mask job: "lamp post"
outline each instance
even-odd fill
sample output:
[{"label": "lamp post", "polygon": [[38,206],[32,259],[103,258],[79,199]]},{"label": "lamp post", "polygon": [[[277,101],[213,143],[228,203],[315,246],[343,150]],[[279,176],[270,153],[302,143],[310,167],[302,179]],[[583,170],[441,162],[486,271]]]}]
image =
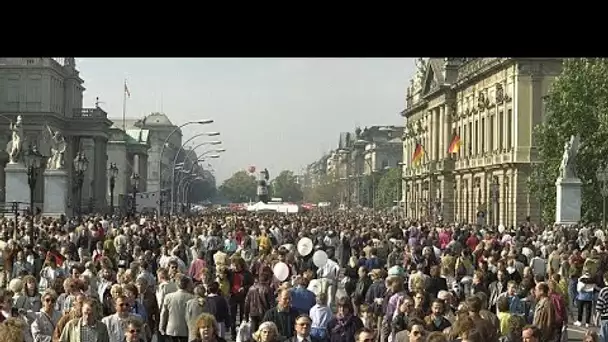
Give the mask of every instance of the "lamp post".
[{"label": "lamp post", "polygon": [[83,152],[78,152],[74,160],[74,166],[76,173],[76,178],[78,191],[77,200],[77,213],[79,217],[81,215],[82,197],[82,190],[84,179],[84,175],[88,167],[88,160]]},{"label": "lamp post", "polygon": [[602,228],[606,231],[606,200],[608,196],[608,166],[597,170],[596,175],[597,179],[601,184],[600,192],[603,200],[602,203]]},{"label": "lamp post", "polygon": [[175,165],[177,164],[177,160],[180,154],[180,153],[189,142],[198,137],[203,136],[218,136],[221,134],[218,132],[205,132],[194,135],[183,143],[178,150],[174,157],[174,159],[172,165],[171,189],[171,198],[170,202],[172,206],[171,208],[173,208],[173,204],[175,200]]},{"label": "lamp post", "polygon": [[135,173],[134,172],[131,176],[132,194],[133,198],[132,203],[132,213],[134,216],[137,212],[137,203],[136,198],[138,190],[140,178],[139,174]]},{"label": "lamp post", "polygon": [[158,189],[159,193],[158,213],[159,217],[161,215],[162,201],[162,168],[163,154],[166,147],[172,135],[182,128],[189,125],[196,124],[202,125],[214,123],[214,120],[208,119],[209,120],[190,121],[183,124],[177,127],[170,132],[162,144],[159,156],[158,174],[159,180],[159,185]]},{"label": "lamp post", "polygon": [[116,165],[116,163],[111,163],[109,168],[110,182],[110,214],[114,214],[114,197],[115,181],[118,174],[118,169]]},{"label": "lamp post", "polygon": [[[174,205],[176,197],[174,196],[175,194],[175,186],[174,188],[175,183],[176,182],[172,181],[171,192],[171,200],[170,200],[172,211],[173,212],[175,205]],[[216,159],[220,157],[220,155],[218,154],[212,154],[214,155],[209,155],[204,158],[200,158],[196,161],[205,161],[207,157],[208,158]],[[173,174],[172,179],[175,179],[175,175],[176,167],[179,165],[175,162],[177,161],[175,158],[173,166]],[[215,152],[223,152],[226,150],[224,149],[217,149]],[[206,155],[204,154],[209,153],[214,152],[214,151],[206,151],[208,152],[202,154],[201,156]],[[184,165],[182,162],[182,166]]]},{"label": "lamp post", "polygon": [[30,190],[30,209],[32,216],[35,214],[34,207],[34,193],[37,181],[38,176],[38,172],[40,168],[43,161],[44,156],[41,155],[35,145],[34,146],[30,145],[28,149],[24,155],[24,162],[27,170],[29,190]]}]

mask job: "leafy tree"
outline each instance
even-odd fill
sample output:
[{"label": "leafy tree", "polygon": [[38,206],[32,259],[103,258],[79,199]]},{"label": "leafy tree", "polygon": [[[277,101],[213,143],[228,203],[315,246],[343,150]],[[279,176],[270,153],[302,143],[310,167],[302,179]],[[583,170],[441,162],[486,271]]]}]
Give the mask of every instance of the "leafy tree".
[{"label": "leafy tree", "polygon": [[335,179],[335,178],[328,175],[325,175],[320,177],[319,181],[314,186],[308,187],[304,190],[304,195],[305,201],[313,203],[326,202],[330,202],[333,204],[339,203],[340,199],[340,192],[342,188],[340,182]]},{"label": "leafy tree", "polygon": [[556,188],[554,183],[558,176],[565,142],[573,135],[580,135],[580,146],[576,160],[577,176],[582,180],[582,220],[595,221],[600,218],[602,201],[595,174],[599,167],[606,165],[608,153],[608,59],[569,59],[564,62],[562,74],[553,84],[546,99],[546,117],[543,123],[536,127],[533,144],[538,147],[539,158],[543,162],[533,166],[532,175],[529,182],[531,191],[540,201],[544,222],[553,222],[555,215]]},{"label": "leafy tree", "polygon": [[376,179],[378,177],[373,177],[370,175],[362,175],[360,179],[360,183],[358,204],[364,207],[372,207],[372,199],[374,188],[373,182],[378,183]]},{"label": "leafy tree", "polygon": [[383,208],[389,208],[394,206],[394,201],[399,199],[401,196],[400,192],[401,182],[401,168],[391,168],[391,169],[384,171],[377,184],[375,191],[376,209]]},{"label": "leafy tree", "polygon": [[245,171],[239,171],[223,182],[219,189],[220,194],[228,200],[235,202],[247,202],[251,200],[255,201],[257,196],[257,183],[255,177],[249,174]]},{"label": "leafy tree", "polygon": [[280,172],[278,176],[272,181],[272,189],[274,197],[278,197],[282,198],[285,202],[297,202],[303,200],[303,193],[301,187],[292,171],[285,170]]},{"label": "leafy tree", "polygon": [[195,203],[201,202],[212,199],[217,194],[217,189],[214,181],[205,179],[205,180],[198,181],[194,182],[191,188],[191,192],[190,197],[192,202]]}]

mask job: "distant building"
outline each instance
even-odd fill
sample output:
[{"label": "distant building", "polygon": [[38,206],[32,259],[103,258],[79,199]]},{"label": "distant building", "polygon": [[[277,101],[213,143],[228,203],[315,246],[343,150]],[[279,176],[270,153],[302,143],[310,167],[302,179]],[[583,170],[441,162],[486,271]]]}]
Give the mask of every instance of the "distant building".
[{"label": "distant building", "polygon": [[[135,128],[129,129],[125,132],[115,124],[110,130],[110,140],[108,144],[108,164],[115,163],[118,169],[118,174],[115,180],[114,196],[113,203],[115,207],[126,209],[128,206],[125,195],[131,194],[133,190],[133,185],[131,182],[131,175],[138,174],[140,178],[138,192],[145,193],[147,189],[148,161],[148,151],[150,147],[150,142],[149,131],[145,129]],[[109,196],[111,192],[108,192],[108,203],[111,203]]]}]

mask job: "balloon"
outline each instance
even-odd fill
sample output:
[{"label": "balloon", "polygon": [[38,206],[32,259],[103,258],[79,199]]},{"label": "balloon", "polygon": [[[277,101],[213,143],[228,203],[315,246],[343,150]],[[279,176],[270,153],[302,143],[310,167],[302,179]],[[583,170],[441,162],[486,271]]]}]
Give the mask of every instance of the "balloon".
[{"label": "balloon", "polygon": [[248,170],[249,173],[254,173],[256,169],[256,167],[254,166],[249,166],[247,170]]}]

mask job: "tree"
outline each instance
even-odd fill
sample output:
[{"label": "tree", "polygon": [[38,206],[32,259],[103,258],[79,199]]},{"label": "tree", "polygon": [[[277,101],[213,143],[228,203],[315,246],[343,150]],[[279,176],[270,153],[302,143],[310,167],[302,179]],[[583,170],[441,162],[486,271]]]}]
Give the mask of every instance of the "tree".
[{"label": "tree", "polygon": [[376,208],[390,208],[394,206],[394,201],[399,200],[401,196],[400,192],[401,186],[401,168],[392,168],[383,172],[383,174],[380,178],[376,187],[375,199],[376,201]]},{"label": "tree", "polygon": [[305,200],[312,203],[327,202],[334,204],[338,203],[340,198],[341,185],[339,181],[329,175],[324,175],[316,182],[315,186],[307,187],[304,192],[304,196]]},{"label": "tree", "polygon": [[601,198],[595,174],[599,167],[606,165],[608,152],[608,59],[569,59],[564,62],[562,74],[553,84],[546,98],[546,108],[547,116],[543,123],[535,128],[535,134],[532,144],[538,147],[539,158],[543,162],[533,166],[532,175],[529,183],[532,194],[540,199],[544,222],[553,222],[555,215],[556,192],[555,181],[558,176],[564,145],[572,135],[580,134],[580,147],[575,161],[577,176],[582,180],[582,219],[586,221],[595,221],[599,219],[601,211]]},{"label": "tree", "polygon": [[374,185],[378,185],[373,183],[376,177],[372,177],[371,175],[362,175],[360,179],[359,190],[359,195],[358,193],[359,198],[357,204],[362,206],[372,208],[372,196],[374,189],[375,191]]},{"label": "tree", "polygon": [[235,202],[247,202],[251,200],[255,201],[257,194],[257,183],[255,177],[249,174],[245,171],[239,171],[223,182],[219,189],[220,194],[228,200]]},{"label": "tree", "polygon": [[272,181],[272,190],[275,197],[279,197],[283,199],[283,201],[290,202],[300,202],[303,198],[303,193],[301,187],[292,171],[286,170],[280,172],[278,176]]}]

